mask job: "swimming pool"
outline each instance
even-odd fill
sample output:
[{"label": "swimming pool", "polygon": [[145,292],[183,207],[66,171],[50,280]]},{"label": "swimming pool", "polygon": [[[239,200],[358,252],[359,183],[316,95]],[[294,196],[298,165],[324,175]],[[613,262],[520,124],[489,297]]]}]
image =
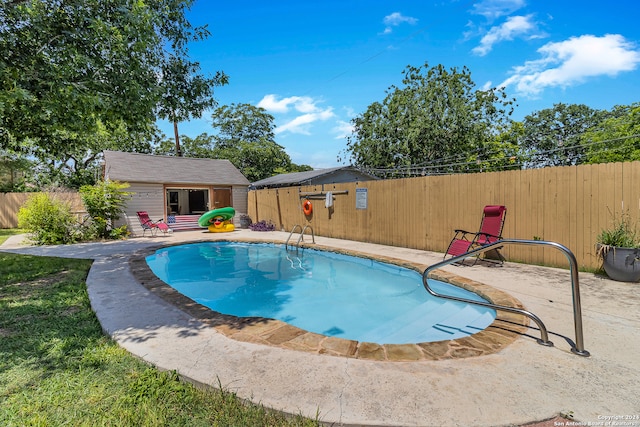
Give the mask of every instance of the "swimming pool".
[{"label": "swimming pool", "polygon": [[[239,317],[262,317],[280,320],[308,331],[334,337],[381,344],[399,344],[457,339],[481,331],[493,322],[496,313],[491,309],[432,298],[423,288],[420,273],[406,268],[373,260],[331,252],[305,249],[298,252],[285,250],[283,245],[219,241],[183,245],[163,248],[146,257],[146,262],[155,275],[184,295],[214,311]],[[437,292],[483,301],[478,295],[443,282],[430,283]]]}]

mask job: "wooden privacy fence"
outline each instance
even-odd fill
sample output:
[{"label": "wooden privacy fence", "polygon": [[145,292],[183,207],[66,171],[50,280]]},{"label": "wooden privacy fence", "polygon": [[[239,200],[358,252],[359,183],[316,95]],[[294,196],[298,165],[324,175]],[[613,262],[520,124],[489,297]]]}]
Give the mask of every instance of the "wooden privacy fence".
[{"label": "wooden privacy fence", "polygon": [[[581,268],[597,268],[600,264],[595,251],[596,238],[602,229],[611,225],[623,212],[635,220],[640,218],[640,162],[627,162],[548,168],[528,170],[410,178],[403,179],[257,190],[249,192],[249,214],[254,221],[269,220],[279,229],[289,231],[297,224],[312,225],[315,235],[441,252],[445,251],[455,228],[478,231],[484,205],[505,205],[507,209],[504,238],[553,241],[568,247],[575,255]],[[508,260],[535,264],[568,267],[564,254],[550,248],[517,245],[503,248],[503,253]],[[301,207],[306,192],[313,206],[312,216],[305,217]],[[325,208],[326,191],[333,192],[333,207]]]},{"label": "wooden privacy fence", "polygon": [[[18,225],[18,221],[17,214],[21,206],[32,196],[39,193],[0,193],[0,228],[16,228]],[[70,204],[72,212],[77,213],[83,213],[85,209],[79,193],[75,192],[54,192],[49,194]]]}]

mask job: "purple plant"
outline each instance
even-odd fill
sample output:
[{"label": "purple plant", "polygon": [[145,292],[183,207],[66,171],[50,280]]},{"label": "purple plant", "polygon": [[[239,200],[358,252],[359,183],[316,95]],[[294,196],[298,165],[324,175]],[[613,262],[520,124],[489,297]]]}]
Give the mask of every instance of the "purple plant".
[{"label": "purple plant", "polygon": [[249,227],[252,231],[274,231],[275,229],[275,225],[270,221],[261,220],[261,221],[254,223],[250,224]]}]

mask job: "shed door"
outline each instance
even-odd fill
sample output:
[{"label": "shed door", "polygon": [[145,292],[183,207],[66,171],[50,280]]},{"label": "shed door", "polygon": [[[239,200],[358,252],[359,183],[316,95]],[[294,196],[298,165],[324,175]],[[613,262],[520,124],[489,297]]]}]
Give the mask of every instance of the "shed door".
[{"label": "shed door", "polygon": [[214,188],[214,209],[231,206],[231,188]]}]

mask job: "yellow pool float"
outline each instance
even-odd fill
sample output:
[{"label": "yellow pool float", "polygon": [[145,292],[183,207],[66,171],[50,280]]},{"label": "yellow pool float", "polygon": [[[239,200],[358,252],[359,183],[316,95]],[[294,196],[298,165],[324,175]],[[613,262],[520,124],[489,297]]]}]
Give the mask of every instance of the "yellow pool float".
[{"label": "yellow pool float", "polygon": [[231,219],[235,214],[235,209],[231,207],[226,207],[209,211],[202,215],[198,220],[199,226],[208,228],[209,232],[229,232],[234,231],[235,227],[231,220]]}]

